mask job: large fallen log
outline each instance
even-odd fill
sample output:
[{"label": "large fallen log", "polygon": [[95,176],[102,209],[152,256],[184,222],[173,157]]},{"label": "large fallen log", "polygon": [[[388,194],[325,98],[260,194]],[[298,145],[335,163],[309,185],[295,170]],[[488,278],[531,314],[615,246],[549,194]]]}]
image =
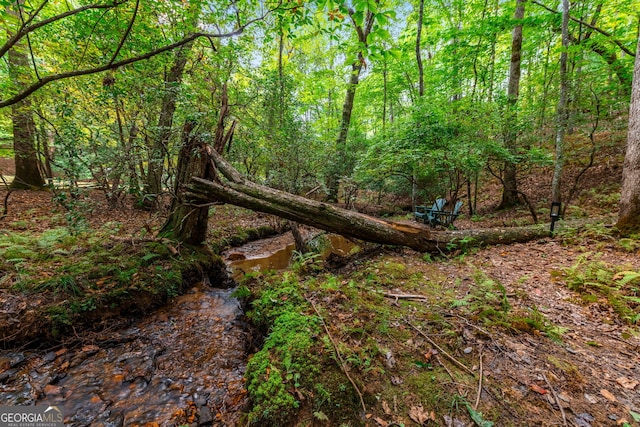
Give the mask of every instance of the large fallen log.
[{"label": "large fallen log", "polygon": [[251,182],[245,178],[218,154],[212,149],[210,155],[217,169],[226,179],[207,180],[195,177],[187,187],[185,198],[191,203],[223,202],[270,214],[346,236],[377,243],[406,246],[421,252],[444,252],[464,245],[468,247],[473,246],[522,242],[549,236],[548,225],[494,229],[435,231],[419,223],[393,221],[376,218],[329,204],[312,200]]}]

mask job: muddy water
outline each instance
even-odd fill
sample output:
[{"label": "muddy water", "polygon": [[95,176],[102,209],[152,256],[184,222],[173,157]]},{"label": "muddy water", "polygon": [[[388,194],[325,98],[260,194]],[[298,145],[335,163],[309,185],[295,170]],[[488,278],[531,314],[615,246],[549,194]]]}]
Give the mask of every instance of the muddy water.
[{"label": "muddy water", "polygon": [[[284,235],[249,243],[241,247],[227,251],[224,255],[233,277],[237,280],[245,274],[255,271],[274,270],[282,270],[287,268],[290,264],[293,252],[295,251],[295,244],[290,234]],[[356,246],[353,242],[339,235],[329,234],[327,235],[322,235],[325,241],[321,242],[322,247],[319,251],[322,258],[326,258],[329,254],[334,253],[341,255],[348,255]]]},{"label": "muddy water", "polygon": [[50,404],[62,409],[67,426],[166,426],[186,424],[195,425],[236,425],[240,407],[246,402],[243,381],[246,336],[240,323],[241,309],[230,291],[197,286],[170,305],[127,329],[110,333],[108,340],[88,344],[75,351],[63,349],[45,354],[4,353],[0,358],[5,367],[0,366],[0,404],[19,405]]}]

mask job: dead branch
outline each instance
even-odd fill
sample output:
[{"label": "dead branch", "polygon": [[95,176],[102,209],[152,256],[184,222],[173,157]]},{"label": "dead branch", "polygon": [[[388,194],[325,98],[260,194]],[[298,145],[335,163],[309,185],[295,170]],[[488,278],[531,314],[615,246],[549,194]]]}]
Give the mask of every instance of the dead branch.
[{"label": "dead branch", "polygon": [[553,387],[544,374],[542,374],[542,376],[553,395],[554,399],[558,406],[561,412],[563,420],[564,426],[568,426],[567,418],[561,403],[558,396]]},{"label": "dead branch", "polygon": [[445,356],[456,365],[462,369],[466,372],[473,376],[476,374],[470,369],[452,356],[440,347],[427,335],[406,319],[404,319],[405,322],[431,343],[439,352]]}]

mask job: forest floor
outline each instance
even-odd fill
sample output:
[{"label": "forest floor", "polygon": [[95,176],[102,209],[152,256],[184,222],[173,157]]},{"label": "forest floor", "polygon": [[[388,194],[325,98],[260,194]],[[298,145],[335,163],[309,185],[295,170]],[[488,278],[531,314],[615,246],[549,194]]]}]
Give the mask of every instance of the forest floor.
[{"label": "forest floor", "polygon": [[[360,252],[335,264],[325,263],[312,256],[300,258],[291,273],[250,273],[242,282],[250,322],[267,335],[289,310],[323,321],[308,325],[311,337],[307,347],[299,335],[279,344],[291,347],[260,354],[262,339],[253,344],[254,365],[267,356],[269,367],[249,366],[247,384],[255,406],[247,410],[258,425],[435,425],[462,426],[466,425],[533,426],[573,425],[577,426],[640,425],[640,256],[640,239],[617,239],[611,228],[601,224],[581,230],[561,230],[556,237],[525,243],[476,249],[455,248],[451,253],[431,256],[404,249],[364,245]],[[138,258],[135,265],[118,265],[119,271],[132,271],[118,280],[137,283],[136,269],[167,268],[166,260],[177,248],[149,247],[146,241],[162,224],[162,216],[129,208],[108,209],[99,191],[87,191],[72,214],[53,201],[51,193],[20,191],[10,194],[7,214],[0,222],[2,269],[0,280],[0,319],[6,331],[13,331],[6,343],[38,343],[38,334],[53,340],[57,335],[42,329],[48,325],[63,328],[85,313],[97,328],[102,320],[85,305],[68,306],[69,295],[88,285],[94,302],[101,291],[115,293],[114,271],[75,271],[63,266],[65,258],[79,264],[89,253],[86,244],[104,248],[100,255],[106,264],[108,255]],[[283,224],[274,218],[226,205],[212,209],[210,240],[216,251],[281,230]],[[591,173],[593,192],[585,192],[568,212],[574,217],[615,214],[615,174],[605,166]],[[494,213],[487,207],[477,218],[461,218],[456,224],[460,229],[529,224],[527,209]],[[180,286],[155,299],[140,299],[147,312],[181,292]],[[259,389],[256,384],[270,384],[277,370],[284,372],[283,390]],[[66,318],[51,306],[62,300],[76,317]],[[43,325],[33,313],[56,318]],[[492,191],[483,200],[497,199]],[[131,309],[137,316],[146,311]]]}]

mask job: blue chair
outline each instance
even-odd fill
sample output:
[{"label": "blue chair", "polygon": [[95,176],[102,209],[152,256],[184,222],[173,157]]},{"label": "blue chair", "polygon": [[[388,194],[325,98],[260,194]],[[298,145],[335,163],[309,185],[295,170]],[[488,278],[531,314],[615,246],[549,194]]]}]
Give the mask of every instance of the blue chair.
[{"label": "blue chair", "polygon": [[430,209],[425,206],[416,206],[416,211],[414,212],[414,216],[417,221],[421,221],[434,227],[438,224],[438,216],[442,213],[447,201],[443,198],[438,198]]},{"label": "blue chair", "polygon": [[461,207],[463,206],[463,202],[459,200],[455,204],[453,209],[451,212],[445,211],[440,212],[437,222],[445,227],[450,227],[454,228],[453,223],[460,213]]}]

